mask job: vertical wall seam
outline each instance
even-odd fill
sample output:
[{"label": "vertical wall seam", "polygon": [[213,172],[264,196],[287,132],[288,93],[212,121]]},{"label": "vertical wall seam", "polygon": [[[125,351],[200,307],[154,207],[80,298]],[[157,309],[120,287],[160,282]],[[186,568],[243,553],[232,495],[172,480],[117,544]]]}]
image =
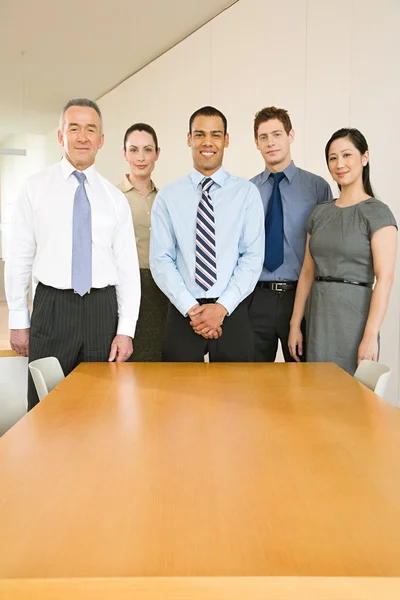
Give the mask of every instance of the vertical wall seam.
[{"label": "vertical wall seam", "polygon": [[308,47],[309,43],[308,34],[309,5],[309,0],[306,0],[305,23],[305,62],[304,83],[305,87],[304,98],[304,168],[307,169],[307,110],[308,106],[307,102],[308,88]]}]

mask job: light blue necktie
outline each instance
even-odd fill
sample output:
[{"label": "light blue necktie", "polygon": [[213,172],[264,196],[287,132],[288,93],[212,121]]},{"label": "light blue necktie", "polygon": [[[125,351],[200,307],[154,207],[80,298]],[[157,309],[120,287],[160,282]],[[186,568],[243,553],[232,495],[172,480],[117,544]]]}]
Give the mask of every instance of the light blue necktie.
[{"label": "light blue necktie", "polygon": [[91,208],[84,184],[86,177],[84,173],[74,170],[73,175],[78,179],[79,185],[75,193],[73,212],[73,231],[72,254],[72,271],[71,280],[72,288],[81,296],[87,293],[92,287],[92,237]]}]

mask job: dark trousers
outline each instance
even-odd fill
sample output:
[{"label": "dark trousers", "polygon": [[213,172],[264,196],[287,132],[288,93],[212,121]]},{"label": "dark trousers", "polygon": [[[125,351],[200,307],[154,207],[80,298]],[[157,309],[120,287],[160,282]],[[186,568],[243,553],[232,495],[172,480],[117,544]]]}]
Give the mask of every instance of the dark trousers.
[{"label": "dark trousers", "polygon": [[204,362],[204,356],[208,351],[210,362],[254,362],[254,343],[248,313],[248,298],[236,308],[230,316],[225,317],[222,336],[216,340],[207,340],[194,332],[190,324],[190,317],[184,317],[171,303],[168,308],[163,347],[163,360],[173,362]]},{"label": "dark trousers", "polygon": [[[255,347],[255,362],[275,362],[278,345],[280,339],[285,362],[293,362],[288,349],[288,339],[290,328],[290,320],[292,315],[296,290],[280,292],[274,291],[256,286],[251,298],[249,309],[249,315],[251,322],[253,331]],[[302,327],[303,339],[303,351],[305,348],[305,323],[303,319]],[[304,350],[302,360],[306,359]]]},{"label": "dark trousers", "polygon": [[[60,290],[39,283],[35,292],[31,323],[29,349],[29,362],[44,357],[55,356],[59,360],[65,375],[69,374],[80,362],[103,362],[108,360],[112,340],[116,334],[118,319],[118,311],[115,287],[111,286],[91,292],[82,297],[70,290]],[[39,402],[32,379],[29,373],[28,378],[28,411]]]}]

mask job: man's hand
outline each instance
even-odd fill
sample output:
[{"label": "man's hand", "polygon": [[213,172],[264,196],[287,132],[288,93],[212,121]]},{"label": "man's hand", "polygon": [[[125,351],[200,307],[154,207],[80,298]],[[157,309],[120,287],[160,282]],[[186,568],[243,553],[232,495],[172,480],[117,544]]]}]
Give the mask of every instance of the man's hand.
[{"label": "man's hand", "polygon": [[132,337],[120,334],[117,334],[114,338],[111,345],[110,354],[108,360],[110,362],[114,361],[119,362],[124,362],[130,357],[133,352],[133,348]]},{"label": "man's hand", "polygon": [[198,334],[208,339],[216,338],[222,335],[222,324],[227,312],[226,308],[222,304],[216,303],[214,304],[204,304],[200,306],[198,305],[189,310],[188,314],[191,320],[190,323],[194,331]]},{"label": "man's hand", "polygon": [[12,349],[16,352],[22,356],[27,357],[29,350],[29,339],[30,329],[29,328],[25,329],[10,329],[10,344]]}]

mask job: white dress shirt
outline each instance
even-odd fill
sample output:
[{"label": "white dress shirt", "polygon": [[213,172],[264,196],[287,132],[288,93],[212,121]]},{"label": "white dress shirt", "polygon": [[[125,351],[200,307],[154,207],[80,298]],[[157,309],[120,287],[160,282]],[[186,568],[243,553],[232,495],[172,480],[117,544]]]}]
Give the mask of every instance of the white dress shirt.
[{"label": "white dress shirt", "polygon": [[[31,273],[35,284],[40,283],[60,289],[71,289],[73,208],[75,192],[79,184],[72,172],[76,169],[64,158],[60,162],[29,178],[25,182],[15,208],[11,229],[9,251],[5,267],[5,282],[7,299],[10,312],[9,319],[9,329],[21,329],[30,327],[28,303],[28,292]],[[102,288],[112,284],[116,286],[119,319],[117,333],[134,337],[140,302],[140,280],[134,230],[129,205],[124,195],[96,171],[94,165],[83,171],[86,176],[85,187],[91,207],[92,221],[92,288]]]}]

